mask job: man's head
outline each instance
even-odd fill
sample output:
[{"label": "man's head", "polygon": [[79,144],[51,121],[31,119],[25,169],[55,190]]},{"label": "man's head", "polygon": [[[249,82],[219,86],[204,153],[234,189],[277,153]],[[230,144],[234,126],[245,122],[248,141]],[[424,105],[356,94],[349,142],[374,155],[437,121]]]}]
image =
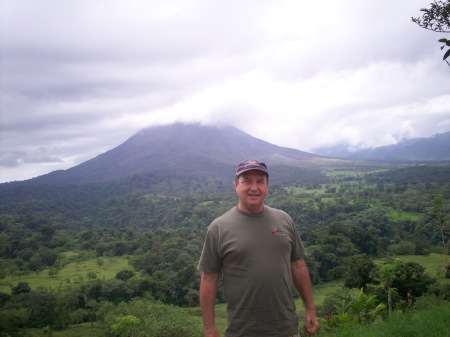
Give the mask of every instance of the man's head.
[{"label": "man's head", "polygon": [[264,202],[268,189],[268,173],[267,166],[262,162],[254,160],[247,160],[240,163],[237,169],[234,186],[239,198],[238,208],[241,210],[248,213],[254,213],[254,214],[262,212],[264,208]]}]

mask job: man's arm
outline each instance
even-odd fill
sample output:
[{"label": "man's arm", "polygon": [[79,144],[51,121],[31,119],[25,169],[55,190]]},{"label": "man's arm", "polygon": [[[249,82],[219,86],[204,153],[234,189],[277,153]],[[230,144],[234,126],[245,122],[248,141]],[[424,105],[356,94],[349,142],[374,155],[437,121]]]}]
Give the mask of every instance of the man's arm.
[{"label": "man's arm", "polygon": [[316,315],[312,292],[312,288],[309,273],[306,265],[304,259],[300,259],[295,261],[291,262],[291,270],[293,282],[302,300],[306,310],[305,322],[304,329],[307,334],[312,335],[316,333],[319,329],[319,324]]},{"label": "man's arm", "polygon": [[210,273],[202,272],[201,278],[200,291],[200,302],[202,313],[203,323],[205,331],[205,337],[220,337],[220,336],[215,324],[214,309],[216,300],[217,290],[217,286],[219,278],[219,273]]}]

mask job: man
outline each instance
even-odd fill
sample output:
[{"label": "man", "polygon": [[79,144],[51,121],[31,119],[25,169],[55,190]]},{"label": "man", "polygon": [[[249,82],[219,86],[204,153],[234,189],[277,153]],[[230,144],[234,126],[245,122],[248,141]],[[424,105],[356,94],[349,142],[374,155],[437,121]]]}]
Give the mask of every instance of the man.
[{"label": "man", "polygon": [[290,216],[283,211],[263,205],[268,191],[268,181],[269,175],[267,167],[264,163],[256,160],[245,160],[238,165],[234,185],[239,200],[238,205],[213,221],[209,226],[198,268],[202,272],[200,290],[200,300],[206,337],[220,337],[215,324],[214,309],[219,278],[222,277],[223,287],[227,305],[227,326],[224,337],[277,337],[298,336],[298,318],[292,292],[293,284],[300,294],[306,310],[304,331],[312,336],[320,329],[315,311],[309,274],[304,261],[306,251]]}]

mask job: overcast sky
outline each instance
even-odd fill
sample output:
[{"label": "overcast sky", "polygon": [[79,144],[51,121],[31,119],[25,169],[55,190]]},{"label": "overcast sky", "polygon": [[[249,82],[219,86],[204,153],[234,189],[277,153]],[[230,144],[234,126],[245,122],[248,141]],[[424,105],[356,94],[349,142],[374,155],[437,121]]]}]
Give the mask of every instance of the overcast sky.
[{"label": "overcast sky", "polygon": [[442,61],[443,53],[437,40],[448,35],[426,31],[411,22],[411,17],[421,16],[420,8],[427,7],[432,0],[335,0],[331,1],[238,0],[122,1],[100,0],[0,0],[0,171],[0,182],[27,179],[59,169],[67,169],[115,147],[145,127],[178,121],[233,125],[254,136],[275,144],[308,151],[321,146],[345,143],[355,148],[366,148],[396,143],[403,139],[422,137],[450,131],[450,67]]}]

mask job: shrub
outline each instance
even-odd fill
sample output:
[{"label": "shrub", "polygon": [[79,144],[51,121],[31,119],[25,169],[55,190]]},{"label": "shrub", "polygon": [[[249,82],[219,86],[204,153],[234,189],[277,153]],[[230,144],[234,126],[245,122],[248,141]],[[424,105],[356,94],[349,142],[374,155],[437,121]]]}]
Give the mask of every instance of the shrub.
[{"label": "shrub", "polygon": [[200,324],[193,324],[192,318],[184,309],[174,306],[166,305],[152,299],[136,299],[128,303],[121,303],[116,306],[106,306],[102,307],[103,325],[104,336],[121,336],[125,333],[132,333],[134,337],[144,337],[148,336],[157,337],[198,337],[203,335],[203,331]]},{"label": "shrub", "polygon": [[414,255],[416,251],[416,246],[414,243],[407,241],[400,241],[399,243],[391,245],[388,249],[391,254],[394,255]]}]

